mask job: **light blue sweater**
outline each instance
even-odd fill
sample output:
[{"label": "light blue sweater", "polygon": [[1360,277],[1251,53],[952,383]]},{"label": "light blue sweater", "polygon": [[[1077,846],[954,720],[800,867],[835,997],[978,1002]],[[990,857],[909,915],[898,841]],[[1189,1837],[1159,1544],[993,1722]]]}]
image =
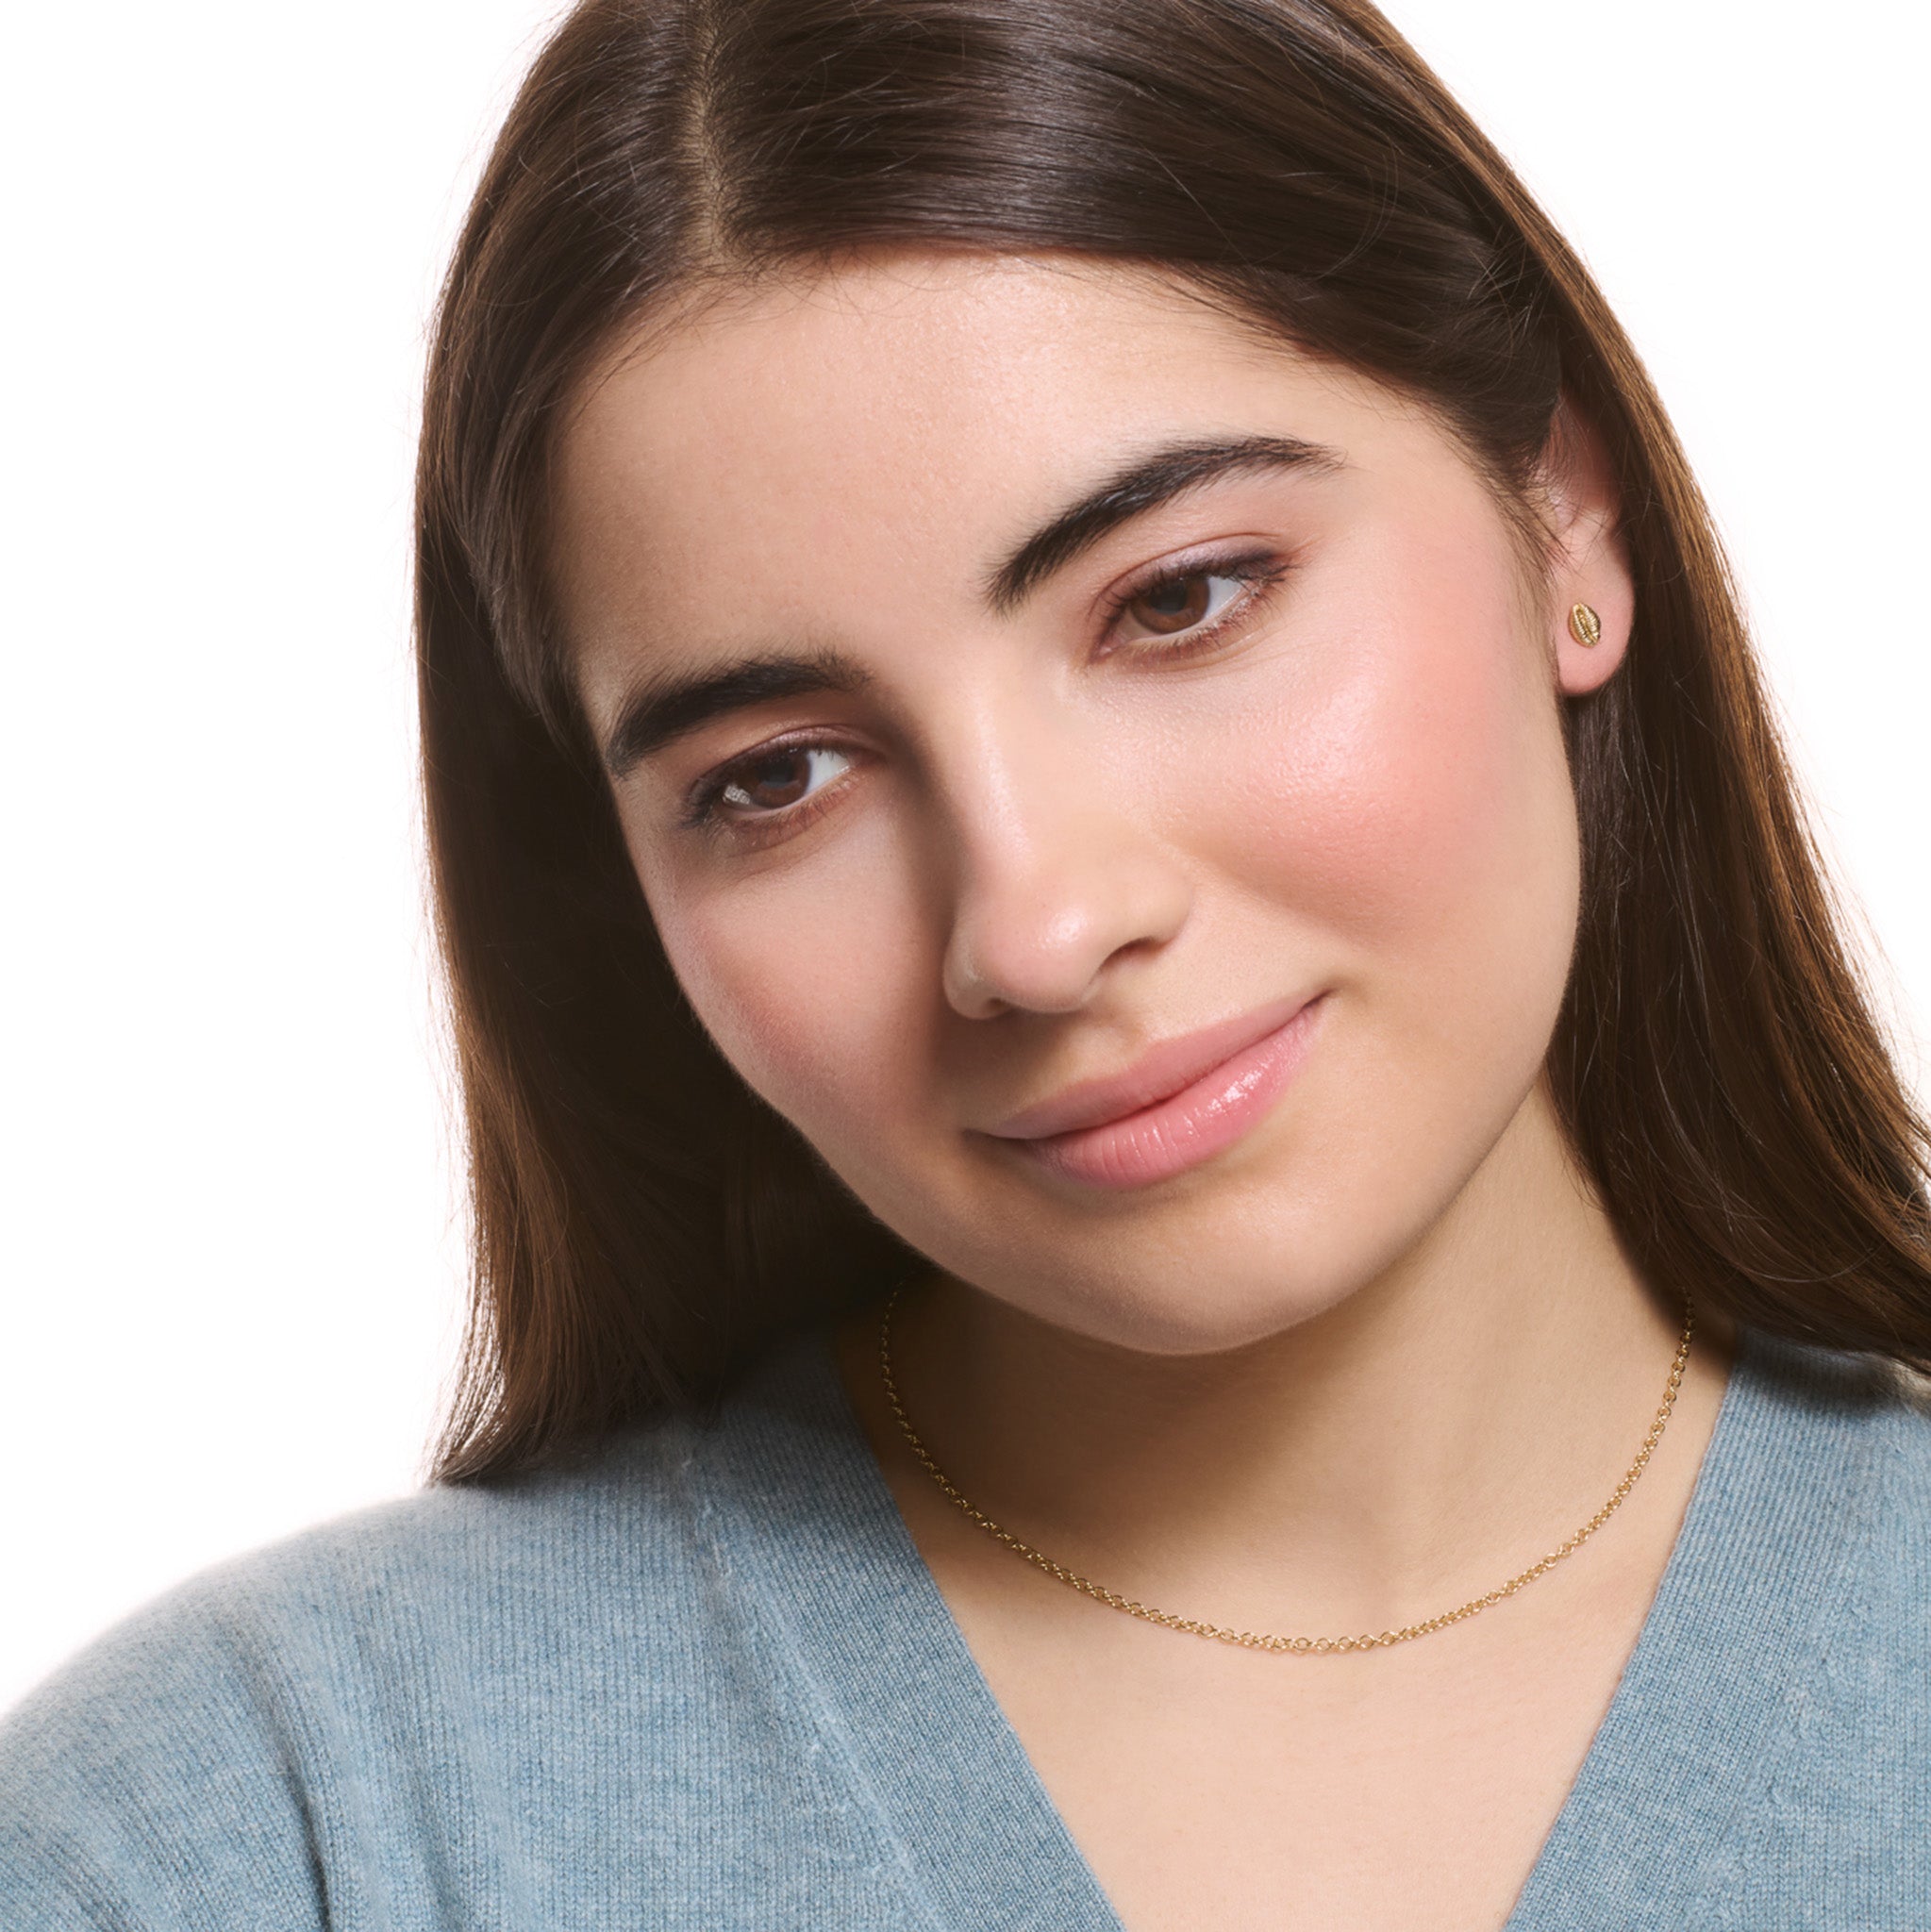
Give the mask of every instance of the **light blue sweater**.
[{"label": "light blue sweater", "polygon": [[[480,1489],[441,1489],[345,1520],[206,1574],[120,1626],[0,1724],[0,1929],[139,1932],[1119,1932],[1119,1924],[990,1694],[906,1532],[819,1339],[772,1356],[710,1427],[673,1424],[615,1439],[591,1467]],[[1931,1420],[1903,1379],[1873,1364],[1747,1336],[1681,1537],[1613,1706],[1511,1918],[1507,1932],[1926,1931],[1931,1914]]]}]

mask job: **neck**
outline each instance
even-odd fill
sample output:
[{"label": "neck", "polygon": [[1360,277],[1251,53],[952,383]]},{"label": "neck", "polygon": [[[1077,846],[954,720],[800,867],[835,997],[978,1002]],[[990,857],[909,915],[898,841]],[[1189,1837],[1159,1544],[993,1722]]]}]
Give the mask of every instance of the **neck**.
[{"label": "neck", "polygon": [[[977,1507],[1057,1560],[1150,1601],[1214,1602],[1222,1619],[1277,1626],[1288,1605],[1304,1627],[1390,1628],[1492,1588],[1592,1517],[1629,1466],[1660,1402],[1684,1322],[1681,1291],[1666,1296],[1642,1280],[1570,1161],[1547,1095],[1539,1088],[1447,1214],[1399,1263],[1327,1307],[1256,1343],[1213,1355],[1157,1356],[1095,1341],[1043,1323],[990,1294],[941,1275],[902,1301],[893,1324],[893,1362],[905,1407],[929,1451]],[[1703,1308],[1680,1406],[1713,1423],[1733,1337],[1716,1312]],[[847,1380],[877,1385],[875,1316],[847,1336]],[[860,1401],[877,1439],[891,1435],[869,1391]]]}]

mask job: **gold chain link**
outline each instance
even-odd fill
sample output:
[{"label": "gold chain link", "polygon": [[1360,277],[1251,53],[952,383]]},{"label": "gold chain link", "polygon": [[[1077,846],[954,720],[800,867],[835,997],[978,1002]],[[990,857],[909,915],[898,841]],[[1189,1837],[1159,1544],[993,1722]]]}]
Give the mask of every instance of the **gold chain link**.
[{"label": "gold chain link", "polygon": [[1309,1638],[1240,1631],[1155,1608],[1111,1591],[1061,1565],[1016,1537],[972,1504],[942,1471],[913,1428],[900,1397],[891,1368],[890,1325],[902,1290],[894,1290],[886,1303],[879,1332],[879,1366],[887,1398],[908,1447],[943,1494],[983,1531],[1056,1580],[1108,1607],[1164,1627],[1247,1648],[1277,1652],[1325,1654],[1385,1647],[1417,1639],[1462,1622],[1511,1596],[1574,1552],[1604,1524],[1630,1493],[1648,1463],[1670,1421],[1688,1362],[1694,1327],[1694,1306],[1686,1295],[1684,1326],[1661,1403],[1632,1464],[1603,1507],[1561,1544],[1506,1584],[1452,1610],[1403,1628],[1358,1636]]}]

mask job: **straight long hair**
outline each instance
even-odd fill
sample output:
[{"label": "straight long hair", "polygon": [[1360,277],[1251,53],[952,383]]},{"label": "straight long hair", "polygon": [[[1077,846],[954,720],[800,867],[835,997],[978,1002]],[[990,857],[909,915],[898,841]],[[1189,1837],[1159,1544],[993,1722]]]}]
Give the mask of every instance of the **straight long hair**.
[{"label": "straight long hair", "polygon": [[663,957],[574,697],[545,591],[545,525],[557,436],[597,354],[676,297],[881,246],[1061,252],[1161,268],[1296,350],[1366,373],[1431,408],[1508,503],[1520,506],[1564,397],[1600,436],[1614,466],[1636,590],[1636,631],[1619,675],[1563,710],[1584,854],[1579,931],[1547,1071],[1578,1158],[1642,1274],[1774,1333],[1931,1369],[1931,1233],[1924,1136],[1849,962],[1838,909],[1802,815],[1708,512],[1645,370],[1579,260],[1422,60],[1365,0],[585,0],[564,18],[529,72],[485,170],[445,283],[429,365],[417,490],[417,640],[429,856],[466,1128],[474,1274],[470,1327],[435,1473],[468,1479],[541,1462],[673,1407],[713,1403],[749,1358],[786,1330],[871,1299],[920,1264],[726,1064],[690,1010]]}]

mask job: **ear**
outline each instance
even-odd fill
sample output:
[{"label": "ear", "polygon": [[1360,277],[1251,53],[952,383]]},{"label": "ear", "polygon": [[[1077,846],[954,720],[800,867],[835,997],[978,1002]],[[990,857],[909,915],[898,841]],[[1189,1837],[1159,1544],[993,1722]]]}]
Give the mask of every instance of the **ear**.
[{"label": "ear", "polygon": [[[1538,478],[1551,539],[1544,607],[1559,691],[1576,696],[1601,687],[1617,671],[1626,654],[1634,619],[1634,585],[1622,529],[1617,484],[1601,438],[1565,395],[1558,406],[1539,468]],[[1593,646],[1583,643],[1571,627],[1571,612],[1580,603],[1595,612],[1600,635]]]}]

